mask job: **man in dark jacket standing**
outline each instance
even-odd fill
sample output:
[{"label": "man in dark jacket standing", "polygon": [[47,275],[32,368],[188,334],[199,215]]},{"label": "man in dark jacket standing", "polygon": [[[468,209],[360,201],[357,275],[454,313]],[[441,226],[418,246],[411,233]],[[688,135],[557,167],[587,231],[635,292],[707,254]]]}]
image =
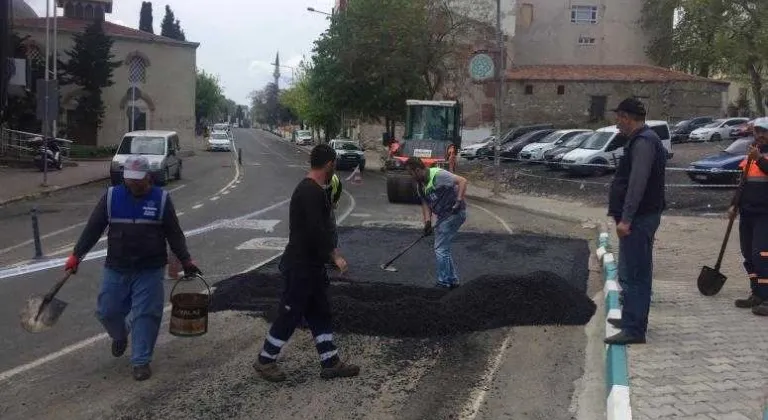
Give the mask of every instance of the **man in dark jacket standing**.
[{"label": "man in dark jacket standing", "polygon": [[[145,156],[128,156],[123,175],[125,184],[109,188],[97,205],[65,266],[65,270],[76,272],[80,262],[98,241],[108,226],[107,253],[101,289],[98,298],[97,316],[112,340],[111,350],[114,357],[121,357],[127,348],[129,329],[131,334],[133,375],[135,380],[145,380],[151,377],[150,363],[162,319],[164,302],[164,268],[167,263],[166,241],[181,262],[186,275],[201,274],[192,261],[175,210],[168,192],[152,185],[149,162]],[[130,311],[133,315],[128,324],[126,319]]]},{"label": "man in dark jacket standing", "polygon": [[646,110],[642,102],[631,97],[621,102],[615,110],[618,130],[628,138],[610,190],[608,215],[614,218],[619,239],[619,280],[623,290],[622,319],[608,321],[622,331],[604,340],[608,344],[634,344],[645,343],[651,297],[653,269],[652,258],[654,238],[660,223],[662,213],[665,208],[665,173],[667,153],[658,135],[645,124]]}]

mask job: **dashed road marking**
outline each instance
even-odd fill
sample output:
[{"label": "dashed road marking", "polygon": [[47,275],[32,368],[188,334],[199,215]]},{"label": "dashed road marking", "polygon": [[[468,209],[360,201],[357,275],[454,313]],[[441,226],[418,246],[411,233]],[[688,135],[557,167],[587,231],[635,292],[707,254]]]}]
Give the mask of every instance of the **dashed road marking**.
[{"label": "dashed road marking", "polygon": [[215,197],[211,197],[210,200],[211,201],[216,201],[220,199],[220,197],[218,196],[213,196]]},{"label": "dashed road marking", "polygon": [[372,217],[372,215],[371,214],[363,213],[354,213],[350,214],[351,217],[364,218]]},{"label": "dashed road marking", "polygon": [[186,184],[182,184],[170,190],[167,191],[170,193],[172,193],[182,189],[182,188],[186,187]]},{"label": "dashed road marking", "polygon": [[177,212],[177,217],[180,217],[184,215],[186,213],[184,212]]},{"label": "dashed road marking", "polygon": [[226,191],[222,192],[222,195],[226,195],[230,193],[230,191]]},{"label": "dashed road marking", "polygon": [[196,210],[197,209],[201,208],[205,205],[203,204],[197,204],[192,207],[192,208]]}]

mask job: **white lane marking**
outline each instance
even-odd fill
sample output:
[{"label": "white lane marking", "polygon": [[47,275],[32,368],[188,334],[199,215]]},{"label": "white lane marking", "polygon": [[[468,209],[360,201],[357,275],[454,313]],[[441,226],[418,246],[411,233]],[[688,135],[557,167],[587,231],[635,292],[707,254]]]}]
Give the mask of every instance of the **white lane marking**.
[{"label": "white lane marking", "polygon": [[216,201],[220,199],[220,197],[218,196],[213,196],[215,197],[211,197],[210,200],[211,201]]},{"label": "white lane marking", "polygon": [[501,224],[507,232],[509,234],[513,234],[513,231],[509,225],[499,216],[495,213],[491,211],[486,208],[472,203],[468,203],[469,205],[477,208],[487,213],[488,214]]},{"label": "white lane marking", "polygon": [[[512,338],[512,331],[510,330],[506,335],[500,347],[489,361],[488,367],[482,377],[480,383],[472,392],[473,396],[461,411],[460,420],[474,420],[477,416],[491,386],[493,379],[500,368],[507,349]],[[509,234],[513,234],[513,231],[507,223],[497,214],[481,206],[475,204],[469,203],[472,206],[480,209],[488,214],[499,222]]]},{"label": "white lane marking", "polygon": [[230,191],[226,191],[222,192],[222,195],[226,195],[230,193]]},{"label": "white lane marking", "polygon": [[[108,337],[107,333],[102,333],[64,348],[58,351],[28,363],[0,373],[0,382],[5,381],[13,377],[74,352],[80,350]],[[349,216],[356,206],[356,202],[353,196],[347,191],[342,191],[350,198],[350,205],[346,211],[338,218],[337,223],[340,224]],[[242,274],[259,268],[277,259],[283,253],[280,252],[246,269],[238,274]],[[253,213],[265,212],[277,207],[277,204],[282,205],[291,200],[288,199],[274,205]],[[171,309],[171,304],[164,307],[164,313]],[[245,215],[252,217],[254,215]]]},{"label": "white lane marking", "polygon": [[[0,280],[27,274],[46,270],[62,266],[66,260],[65,258],[61,258],[12,268],[0,268]],[[273,210],[282,206],[290,202],[290,198],[261,209],[230,220],[243,220],[255,217]],[[188,237],[197,235],[220,228],[224,224],[221,220],[183,233]],[[98,251],[92,252],[84,257],[82,261],[87,261],[102,258],[107,255],[107,250],[103,249]]]},{"label": "white lane marking", "polygon": [[371,214],[363,213],[353,213],[349,216],[360,218],[365,218],[372,217],[372,215]]},{"label": "white lane marking", "polygon": [[[49,233],[41,236],[40,239],[46,239],[60,234],[84,225],[88,222],[81,222]],[[0,255],[5,254],[14,250],[28,245],[33,244],[34,240],[28,240],[21,243],[0,250]]]},{"label": "white lane marking", "polygon": [[273,232],[275,228],[282,220],[264,220],[260,219],[254,220],[243,220],[233,219],[231,220],[222,220],[222,228],[254,230],[260,230],[269,233]]},{"label": "white lane marking", "polygon": [[202,204],[197,204],[192,207],[192,209],[196,209],[195,210],[200,208],[204,206],[204,204],[200,203]]},{"label": "white lane marking", "polygon": [[233,140],[233,146],[235,146],[233,149],[232,155],[235,168],[235,174],[232,180],[226,185],[218,191],[215,195],[219,195],[224,191],[228,189],[233,185],[240,180],[241,176],[241,171],[240,166],[237,162],[237,155],[234,150],[237,150],[236,146]]},{"label": "white lane marking", "polygon": [[288,242],[288,238],[278,237],[257,237],[242,243],[235,248],[237,250],[275,250],[280,251],[284,250]]},{"label": "white lane marking", "polygon": [[177,217],[180,217],[184,215],[186,213],[184,212],[177,212]]},{"label": "white lane marking", "polygon": [[186,184],[182,184],[170,190],[168,190],[168,193],[172,193],[176,191],[180,190],[185,187],[186,187]]},{"label": "white lane marking", "polygon": [[489,365],[481,379],[480,383],[473,391],[477,393],[462,410],[459,420],[474,420],[479,413],[480,408],[486,397],[491,385],[493,379],[501,365],[504,356],[511,340],[512,333],[509,332],[491,360]]}]

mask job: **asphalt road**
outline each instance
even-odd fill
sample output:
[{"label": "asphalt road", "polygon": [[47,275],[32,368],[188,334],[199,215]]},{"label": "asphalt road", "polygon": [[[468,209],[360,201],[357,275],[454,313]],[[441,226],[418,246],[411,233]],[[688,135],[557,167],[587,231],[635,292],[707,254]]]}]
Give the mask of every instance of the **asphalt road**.
[{"label": "asphalt road", "polygon": [[[600,363],[590,362],[590,354],[601,351],[599,332],[590,326],[501,328],[444,339],[400,339],[341,334],[336,337],[343,356],[363,366],[359,378],[326,382],[319,379],[316,357],[310,336],[299,330],[283,353],[282,361],[291,378],[287,384],[275,385],[261,381],[250,368],[269,325],[246,313],[227,311],[210,314],[209,333],[201,337],[186,340],[169,335],[166,314],[153,361],[154,377],[140,384],[131,379],[128,358],[113,359],[109,353],[109,342],[93,314],[103,260],[97,256],[103,242],[94,249],[93,256],[59,294],[69,305],[55,329],[33,336],[18,327],[18,311],[29,294],[45,292],[61,273],[61,266],[42,270],[44,263],[27,261],[34,251],[28,243],[28,207],[36,203],[43,210],[41,218],[46,253],[62,249],[58,256],[65,257],[103,188],[91,186],[0,209],[0,229],[9,232],[0,241],[0,419],[149,419],[298,418],[445,419],[572,419],[577,411],[585,418],[597,418],[604,403]],[[212,284],[275,258],[288,231],[287,214],[289,194],[307,169],[307,153],[266,132],[236,129],[236,145],[242,149],[243,167],[236,167],[234,153],[203,154],[186,160],[184,179],[168,186],[179,212],[191,252]],[[383,176],[366,170],[362,186],[347,182],[338,215],[344,225],[417,227],[421,216],[418,207],[387,204]],[[569,236],[573,238],[591,238],[593,230],[488,204],[471,202],[465,230]],[[586,287],[589,297],[597,294],[599,281],[594,275]],[[423,255],[423,264],[433,265],[433,255]],[[29,273],[15,275],[11,266]]]}]

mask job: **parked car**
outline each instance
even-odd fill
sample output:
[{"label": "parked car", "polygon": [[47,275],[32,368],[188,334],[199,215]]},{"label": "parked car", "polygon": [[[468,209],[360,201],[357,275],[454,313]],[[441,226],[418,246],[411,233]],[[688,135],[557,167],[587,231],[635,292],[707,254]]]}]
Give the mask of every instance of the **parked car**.
[{"label": "parked car", "polygon": [[[627,140],[627,136],[621,135],[615,125],[596,130],[582,145],[563,156],[561,165],[570,172],[576,174],[591,174],[602,175],[615,168],[619,159],[623,154]],[[674,156],[669,127],[667,121],[658,121],[650,120],[645,122],[659,136],[667,152],[668,160]]]},{"label": "parked car", "polygon": [[695,130],[690,135],[690,141],[699,142],[718,141],[731,138],[731,129],[736,127],[749,121],[747,118],[727,118],[725,119],[718,119],[709,124]]},{"label": "parked car", "polygon": [[472,144],[467,146],[463,148],[459,151],[459,156],[468,160],[472,160],[476,158],[479,150],[484,147],[492,145],[495,140],[495,136],[490,136],[477,143]]},{"label": "parked car", "polygon": [[208,139],[208,143],[207,148],[208,151],[231,151],[231,141],[230,136],[225,132],[221,131],[218,131],[211,133]]},{"label": "parked car", "polygon": [[225,123],[217,123],[213,125],[212,131],[224,131],[228,133],[231,131],[229,124]]},{"label": "parked car", "polygon": [[519,155],[521,160],[538,161],[542,161],[544,153],[559,146],[579,134],[591,131],[592,130],[578,129],[571,129],[567,130],[559,130],[554,132],[535,143],[531,143],[523,148]]},{"label": "parked car", "polygon": [[[517,139],[530,132],[548,129],[553,129],[553,124],[538,124],[536,125],[531,125],[515,127],[507,131],[501,139],[499,143],[500,151],[504,149],[504,145]],[[495,149],[493,144],[478,150],[478,157],[484,157],[490,159],[494,159]]]},{"label": "parked car", "polygon": [[145,155],[149,161],[152,177],[156,185],[166,185],[173,178],[177,180],[181,179],[183,162],[179,155],[180,143],[178,134],[173,131],[160,131],[142,130],[126,133],[123,137],[116,153],[111,163],[110,174],[112,185],[117,185],[123,182],[122,176],[125,162],[129,155]]},{"label": "parked car", "polygon": [[512,160],[519,159],[519,155],[523,148],[528,145],[539,141],[554,132],[554,129],[546,129],[544,130],[539,130],[528,133],[514,140],[502,145],[500,155],[502,160]]},{"label": "parked car", "polygon": [[585,132],[578,134],[560,145],[544,153],[543,158],[549,168],[554,169],[561,168],[561,162],[564,155],[581,146],[587,138],[589,138],[594,133],[593,129]]},{"label": "parked car", "polygon": [[310,130],[298,130],[296,133],[296,144],[299,145],[310,145],[313,143],[313,139],[312,134]]},{"label": "parked car", "polygon": [[724,172],[731,170],[739,170],[739,164],[746,156],[748,146],[754,142],[754,138],[750,137],[736,139],[733,143],[719,153],[707,156],[690,164],[689,168],[686,169],[686,173],[692,181],[702,184],[738,184],[740,174],[735,172]]},{"label": "parked car", "polygon": [[753,129],[754,119],[737,126],[731,129],[731,139],[735,139],[752,136],[753,135],[752,131]]},{"label": "parked car", "polygon": [[679,143],[688,141],[691,132],[713,122],[715,118],[711,117],[698,117],[682,121],[681,121],[674,125],[671,130],[671,138],[673,143]]},{"label": "parked car", "polygon": [[364,150],[363,148],[353,141],[342,139],[335,139],[330,141],[329,145],[335,150],[337,155],[336,168],[339,170],[352,169],[359,166],[360,170],[364,170],[366,162]]}]

